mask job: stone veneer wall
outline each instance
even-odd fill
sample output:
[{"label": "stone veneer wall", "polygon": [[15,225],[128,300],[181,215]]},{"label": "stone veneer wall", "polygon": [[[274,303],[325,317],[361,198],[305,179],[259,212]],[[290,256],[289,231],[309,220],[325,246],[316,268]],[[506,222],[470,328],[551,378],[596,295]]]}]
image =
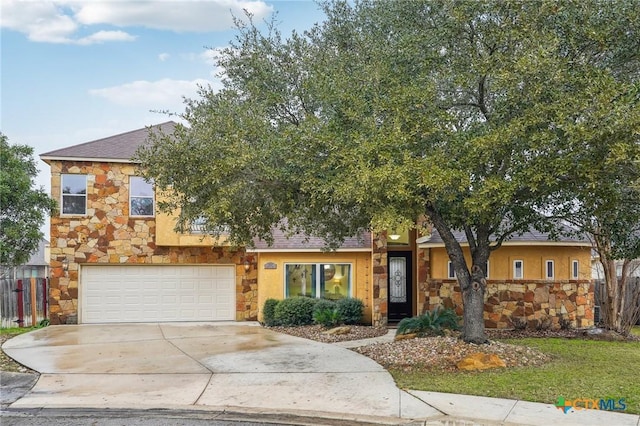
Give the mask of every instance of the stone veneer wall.
[{"label": "stone veneer wall", "polygon": [[[526,321],[527,327],[535,329],[539,327],[557,329],[569,324],[575,328],[586,328],[594,325],[594,284],[587,280],[571,280],[558,282],[540,281],[508,281],[488,280],[485,297],[484,314],[485,327],[490,328],[507,329],[515,327],[514,321]],[[462,315],[463,305],[459,286],[456,280],[426,280],[419,283],[419,304],[423,312],[442,306],[455,309],[458,315]]]},{"label": "stone veneer wall", "polygon": [[373,234],[372,247],[373,247],[372,258],[373,267],[372,282],[373,291],[372,298],[372,325],[378,327],[386,326],[388,321],[387,283],[388,273],[386,234]]},{"label": "stone veneer wall", "polygon": [[[111,264],[236,264],[236,320],[256,320],[258,311],[257,282],[257,271],[245,274],[243,264],[244,250],[231,250],[226,247],[159,247],[155,245],[156,224],[154,218],[129,218],[129,201],[128,176],[137,175],[135,165],[115,163],[69,162],[51,162],[52,184],[52,197],[60,202],[61,173],[87,174],[87,216],[58,217],[51,218],[51,249],[49,307],[51,324],[77,323],[78,301],[78,277],[79,265],[92,263]],[[68,273],[63,272],[62,262],[66,258],[69,262]]]}]

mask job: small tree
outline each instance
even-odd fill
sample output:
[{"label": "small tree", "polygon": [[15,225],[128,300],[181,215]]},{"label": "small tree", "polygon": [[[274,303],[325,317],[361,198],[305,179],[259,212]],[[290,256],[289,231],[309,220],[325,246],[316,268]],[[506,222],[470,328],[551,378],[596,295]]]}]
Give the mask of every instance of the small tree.
[{"label": "small tree", "polygon": [[55,208],[56,204],[45,192],[42,188],[34,189],[34,180],[37,174],[36,164],[32,157],[33,148],[23,145],[9,145],[8,138],[0,132],[0,260],[0,264],[5,267],[11,267],[24,264],[36,249],[43,235],[40,229],[44,222],[46,216]]}]

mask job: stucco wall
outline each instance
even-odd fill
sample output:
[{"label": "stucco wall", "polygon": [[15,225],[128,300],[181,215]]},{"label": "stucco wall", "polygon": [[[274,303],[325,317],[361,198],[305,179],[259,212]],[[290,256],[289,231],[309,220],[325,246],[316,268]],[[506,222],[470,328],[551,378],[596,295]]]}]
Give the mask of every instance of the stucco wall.
[{"label": "stucco wall", "polygon": [[[51,218],[51,277],[49,301],[51,324],[61,324],[77,321],[78,303],[78,265],[94,263],[125,264],[133,263],[158,264],[236,264],[236,320],[257,320],[258,307],[256,274],[246,274],[242,265],[244,256],[244,250],[233,250],[227,247],[161,247],[156,244],[156,218],[129,217],[129,176],[136,176],[135,165],[114,163],[70,162],[51,162],[52,186],[52,197],[61,203],[61,174],[87,174],[87,214],[83,216],[56,216]],[[69,263],[68,273],[63,272],[62,263],[65,258]]]},{"label": "stucco wall", "polygon": [[[258,297],[259,310],[261,310],[266,300],[270,298],[281,300],[285,298],[285,264],[334,263],[353,264],[352,281],[352,296],[363,301],[365,308],[363,322],[371,323],[372,304],[371,279],[371,254],[366,252],[301,252],[297,253],[279,252],[263,252],[258,255],[258,280],[260,284],[260,291]],[[265,264],[275,265],[275,269],[266,269]],[[258,318],[262,320],[261,311]]]},{"label": "stucco wall", "polygon": [[[547,245],[504,245],[491,253],[489,260],[489,279],[494,280],[506,280],[513,279],[513,260],[522,260],[524,264],[524,280],[541,280],[545,278],[545,261],[554,260],[555,275],[554,280],[564,280],[575,279],[571,275],[572,260],[579,260],[579,273],[577,279],[582,280],[591,280],[591,248],[584,246],[568,246],[551,243]],[[448,279],[447,265],[449,258],[444,247],[437,248],[421,249],[430,252],[431,279]],[[471,263],[468,248],[464,248],[467,264]]]}]

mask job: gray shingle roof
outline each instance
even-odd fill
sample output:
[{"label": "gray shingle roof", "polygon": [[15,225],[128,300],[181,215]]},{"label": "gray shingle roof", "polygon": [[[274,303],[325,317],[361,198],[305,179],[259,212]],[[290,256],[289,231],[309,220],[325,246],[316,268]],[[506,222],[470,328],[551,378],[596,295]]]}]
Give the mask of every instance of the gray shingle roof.
[{"label": "gray shingle roof", "polygon": [[169,121],[164,123],[92,141],[44,153],[39,156],[44,160],[49,159],[67,159],[90,160],[98,159],[105,160],[130,160],[134,155],[137,149],[146,142],[150,130],[156,132],[158,131],[167,134],[172,134],[177,123]]},{"label": "gray shingle roof", "polygon": [[[532,228],[528,231],[520,235],[517,234],[512,236],[509,240],[507,240],[502,244],[517,243],[572,243],[576,245],[591,245],[590,241],[586,238],[582,238],[573,236],[561,236],[556,240],[551,239],[548,233],[538,231]],[[444,246],[444,242],[434,226],[430,237],[423,237],[418,240],[418,244],[422,246],[430,245],[435,246]],[[461,243],[467,243],[466,234],[462,231],[454,231],[453,233],[457,241]]]},{"label": "gray shingle roof", "polygon": [[[254,242],[256,251],[299,250],[321,250],[326,247],[325,239],[307,236],[299,234],[287,237],[285,233],[275,227],[273,232],[274,242],[270,247],[265,241],[257,239]],[[359,238],[352,237],[346,239],[338,250],[371,249],[371,234],[365,231]]]}]

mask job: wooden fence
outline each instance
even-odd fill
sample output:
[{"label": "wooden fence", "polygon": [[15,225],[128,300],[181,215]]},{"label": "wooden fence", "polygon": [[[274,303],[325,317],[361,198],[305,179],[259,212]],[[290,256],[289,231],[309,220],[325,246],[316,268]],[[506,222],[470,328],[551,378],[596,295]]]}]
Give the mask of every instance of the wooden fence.
[{"label": "wooden fence", "polygon": [[48,283],[46,278],[9,279],[3,278],[0,281],[0,319],[2,328],[19,327],[28,327],[33,325],[37,325],[43,320],[47,318],[47,309]]}]

